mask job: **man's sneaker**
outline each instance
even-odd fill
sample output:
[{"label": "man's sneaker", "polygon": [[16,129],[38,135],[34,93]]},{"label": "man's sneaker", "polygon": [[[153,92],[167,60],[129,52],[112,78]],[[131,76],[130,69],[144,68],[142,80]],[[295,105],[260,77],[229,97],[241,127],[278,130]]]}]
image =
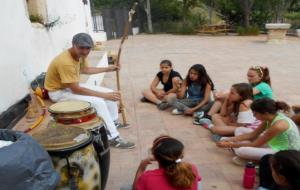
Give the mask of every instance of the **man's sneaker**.
[{"label": "man's sneaker", "polygon": [[125,129],[130,128],[130,125],[128,124],[123,124],[121,123],[117,120],[115,120],[114,123],[117,128],[124,128]]},{"label": "man's sneaker", "polygon": [[151,102],[149,100],[144,97],[143,97],[139,100],[144,103],[149,102]]},{"label": "man's sneaker", "polygon": [[193,117],[196,118],[200,119],[204,117],[205,116],[205,112],[203,111],[197,111],[199,112],[194,112]]},{"label": "man's sneaker", "polygon": [[167,109],[170,105],[166,102],[162,102],[158,104],[157,103],[157,107],[159,110],[163,110]]},{"label": "man's sneaker", "polygon": [[115,139],[109,140],[110,147],[111,146],[116,148],[125,149],[131,149],[135,147],[136,145],[133,143],[125,140],[118,136],[119,137],[113,138]]},{"label": "man's sneaker", "polygon": [[182,115],[183,113],[183,112],[177,109],[173,109],[171,113],[174,115]]}]

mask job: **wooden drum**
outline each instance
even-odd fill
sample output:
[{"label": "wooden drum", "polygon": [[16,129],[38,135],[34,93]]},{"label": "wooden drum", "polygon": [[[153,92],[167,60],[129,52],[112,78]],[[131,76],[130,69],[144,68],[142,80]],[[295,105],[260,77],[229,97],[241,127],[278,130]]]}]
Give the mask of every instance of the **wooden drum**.
[{"label": "wooden drum", "polygon": [[59,127],[52,127],[50,126],[44,130],[37,133],[33,134],[33,138],[34,138],[47,150],[51,157],[56,171],[60,173],[61,180],[57,188],[60,189],[84,189],[88,190],[101,189],[101,175],[99,163],[97,154],[92,144],[93,140],[93,136],[90,132],[80,128],[76,127],[67,127],[63,126]]},{"label": "wooden drum", "polygon": [[106,126],[102,118],[97,115],[96,110],[92,107],[90,103],[85,101],[71,100],[73,101],[69,101],[59,102],[54,104],[50,106],[48,110],[51,114],[54,120],[54,125],[58,127],[58,128],[63,127],[78,127],[86,130],[90,132],[93,136],[93,146],[97,153],[101,170],[101,190],[105,190],[106,183],[108,178],[110,161],[110,152],[107,134]]}]

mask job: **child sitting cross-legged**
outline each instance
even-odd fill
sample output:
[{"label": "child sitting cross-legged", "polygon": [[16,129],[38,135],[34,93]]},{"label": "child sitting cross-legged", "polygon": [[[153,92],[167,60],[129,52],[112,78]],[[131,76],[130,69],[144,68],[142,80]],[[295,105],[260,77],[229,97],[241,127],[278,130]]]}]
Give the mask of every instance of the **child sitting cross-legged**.
[{"label": "child sitting cross-legged", "polygon": [[234,136],[235,130],[239,127],[243,127],[250,130],[248,131],[250,132],[256,128],[260,123],[253,115],[252,111],[250,107],[253,101],[253,94],[251,85],[247,83],[240,83],[232,85],[230,92],[228,96],[225,100],[222,106],[220,114],[214,114],[212,117],[212,122],[208,119],[204,119],[200,120],[198,124],[210,130],[213,134],[218,134],[213,136],[213,138],[221,137],[217,135],[226,136]]},{"label": "child sitting cross-legged", "polygon": [[171,98],[167,101],[174,107],[172,114],[176,115],[183,114],[188,115],[192,115],[196,112],[200,110],[207,111],[211,108],[212,102],[210,98],[212,90],[214,89],[214,85],[211,79],[207,73],[205,67],[200,64],[195,64],[189,69],[188,73],[176,95],[176,97]]},{"label": "child sitting cross-legged", "polygon": [[[142,102],[151,102],[157,105],[158,109],[163,110],[169,107],[170,106],[167,102],[168,97],[169,99],[172,95],[172,94],[176,93],[179,87],[182,80],[182,78],[178,72],[174,71],[172,66],[172,62],[168,60],[162,60],[160,63],[160,72],[157,73],[150,86],[150,89],[146,89],[142,91],[143,96],[141,99]],[[158,88],[157,87],[160,82],[163,86],[163,90]]]}]

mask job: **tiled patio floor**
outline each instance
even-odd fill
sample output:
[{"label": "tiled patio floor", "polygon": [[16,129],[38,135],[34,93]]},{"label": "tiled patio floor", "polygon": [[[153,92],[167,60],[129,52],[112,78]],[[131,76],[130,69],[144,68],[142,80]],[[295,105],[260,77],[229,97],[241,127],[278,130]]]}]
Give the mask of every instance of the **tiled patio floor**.
[{"label": "tiled patio floor", "polygon": [[[153,105],[139,102],[141,95],[141,90],[148,87],[159,68],[159,62],[163,59],[169,59],[173,62],[175,70],[179,71],[184,76],[191,65],[198,63],[204,64],[218,89],[229,89],[230,85],[234,83],[247,81],[246,74],[248,68],[253,65],[264,65],[270,68],[272,83],[276,98],[293,104],[300,103],[300,93],[299,89],[300,77],[300,38],[289,37],[286,44],[277,45],[265,43],[266,36],[250,37],[224,36],[187,36],[165,35],[138,35],[128,39],[124,45],[121,60],[122,67],[121,76],[121,87],[131,128],[119,130],[123,137],[136,143],[137,147],[132,150],[111,149],[111,164],[107,190],[117,190],[123,185],[130,184],[134,178],[135,172],[140,160],[147,156],[147,150],[156,136],[163,134],[168,134],[181,140],[185,145],[185,160],[195,163],[198,167],[204,181],[204,190],[237,190],[242,189],[241,184],[243,168],[233,165],[231,161],[232,155],[229,151],[217,148],[210,138],[210,133],[201,127],[193,125],[190,117],[170,115],[170,111],[160,111]],[[115,73],[107,73],[104,80],[104,85],[116,89]],[[112,40],[105,43],[105,50],[117,51],[120,40]],[[101,58],[101,52],[92,52],[90,57],[91,63]]]},{"label": "tiled patio floor", "polygon": [[[227,190],[232,189],[237,190],[242,189],[241,184],[243,169],[232,164],[231,160],[232,154],[228,151],[217,148],[210,139],[210,135],[208,131],[192,124],[192,119],[188,117],[171,115],[168,111],[160,111],[153,105],[139,102],[141,95],[141,90],[148,87],[159,68],[159,62],[163,59],[169,59],[173,62],[175,69],[185,76],[188,69],[192,64],[201,63],[206,67],[215,84],[217,89],[229,89],[230,85],[234,83],[247,81],[246,74],[248,68],[253,65],[264,65],[270,68],[272,83],[276,98],[291,103],[300,103],[300,93],[299,89],[300,77],[300,38],[290,37],[285,45],[265,44],[266,36],[252,37],[220,36],[213,37],[207,36],[185,36],[163,35],[139,35],[133,37],[129,37],[124,46],[121,59],[122,69],[121,73],[123,94],[125,99],[127,111],[131,125],[130,129],[120,129],[122,136],[137,143],[137,147],[132,150],[123,150],[111,149],[112,158],[110,174],[107,189],[114,190],[125,184],[131,183],[140,160],[147,156],[147,150],[154,138],[161,134],[168,134],[182,140],[185,145],[185,159],[196,164],[203,178],[204,190]],[[105,43],[107,50],[117,51],[119,40],[113,40]],[[115,74],[108,74],[104,81],[107,86],[115,87]]]}]

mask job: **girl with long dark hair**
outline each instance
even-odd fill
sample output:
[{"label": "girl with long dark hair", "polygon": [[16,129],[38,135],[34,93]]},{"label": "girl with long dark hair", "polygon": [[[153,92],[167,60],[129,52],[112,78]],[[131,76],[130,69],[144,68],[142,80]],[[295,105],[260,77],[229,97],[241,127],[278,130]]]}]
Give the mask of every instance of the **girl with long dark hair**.
[{"label": "girl with long dark hair", "polygon": [[294,150],[286,150],[284,151],[280,151],[273,155],[266,155],[260,160],[259,169],[260,186],[257,190],[300,190],[300,151]]},{"label": "girl with long dark hair", "polygon": [[232,85],[230,93],[228,97],[225,100],[221,110],[220,114],[214,114],[212,118],[212,123],[207,119],[204,118],[199,121],[199,124],[204,126],[205,128],[209,129],[215,134],[227,136],[231,136],[234,135],[235,131],[238,127],[243,127],[251,129],[256,128],[260,124],[253,115],[252,111],[250,108],[251,104],[253,101],[253,94],[251,85],[247,83],[240,83]]},{"label": "girl with long dark hair", "polygon": [[214,85],[204,66],[200,64],[195,64],[190,68],[186,77],[177,93],[177,98],[170,99],[169,103],[175,108],[172,112],[173,115],[182,114],[191,115],[196,112],[200,110],[207,111],[209,110],[212,104],[210,98],[212,90],[214,90]]}]

